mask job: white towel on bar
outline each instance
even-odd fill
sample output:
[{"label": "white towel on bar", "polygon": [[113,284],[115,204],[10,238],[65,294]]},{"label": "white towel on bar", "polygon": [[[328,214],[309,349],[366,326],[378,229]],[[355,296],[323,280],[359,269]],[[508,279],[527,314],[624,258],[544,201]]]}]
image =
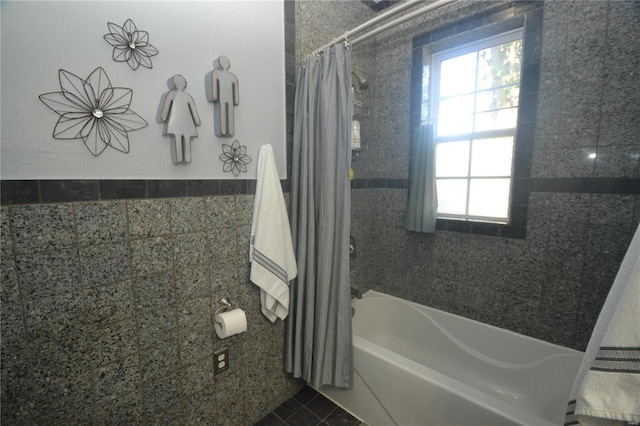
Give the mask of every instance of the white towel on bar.
[{"label": "white towel on bar", "polygon": [[640,420],[640,226],[634,236],[596,323],[571,393],[568,413],[565,424],[600,425],[637,424]]},{"label": "white towel on bar", "polygon": [[289,282],[297,276],[297,267],[292,242],[291,231],[284,198],[271,145],[267,144],[261,147],[259,155],[256,192],[255,196],[251,229],[250,258],[251,263],[250,278],[253,283],[260,287],[260,295],[262,312],[272,323],[278,318],[283,319],[287,317],[289,309]]}]

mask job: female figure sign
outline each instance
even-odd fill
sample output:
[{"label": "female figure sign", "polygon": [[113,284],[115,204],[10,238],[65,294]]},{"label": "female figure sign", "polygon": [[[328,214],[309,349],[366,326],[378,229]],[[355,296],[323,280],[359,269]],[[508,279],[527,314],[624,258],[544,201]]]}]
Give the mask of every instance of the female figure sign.
[{"label": "female figure sign", "polygon": [[201,124],[194,100],[190,95],[184,92],[187,85],[186,79],[182,75],[176,74],[169,80],[168,85],[171,90],[165,95],[160,117],[160,121],[165,122],[165,128],[163,134],[172,136],[172,161],[176,164],[183,163],[187,164],[191,162],[191,138],[197,137],[196,127]]}]

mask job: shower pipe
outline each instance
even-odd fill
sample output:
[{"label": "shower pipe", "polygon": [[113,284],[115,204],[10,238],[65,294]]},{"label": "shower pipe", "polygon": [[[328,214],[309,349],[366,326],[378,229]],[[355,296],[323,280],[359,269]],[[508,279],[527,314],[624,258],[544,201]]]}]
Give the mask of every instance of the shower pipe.
[{"label": "shower pipe", "polygon": [[394,20],[380,26],[371,31],[353,39],[354,40],[348,40],[353,36],[365,30],[378,23],[414,6],[423,2],[423,0],[410,0],[393,8],[346,32],[342,35],[333,39],[332,41],[313,51],[312,55],[317,55],[325,49],[343,41],[348,41],[352,45],[356,44],[396,26],[429,12],[459,1],[460,0],[440,0],[408,13]]}]

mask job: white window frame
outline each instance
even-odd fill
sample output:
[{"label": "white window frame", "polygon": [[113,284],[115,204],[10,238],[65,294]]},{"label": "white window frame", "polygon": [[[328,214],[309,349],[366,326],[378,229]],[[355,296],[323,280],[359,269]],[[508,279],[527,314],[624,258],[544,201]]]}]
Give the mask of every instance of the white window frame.
[{"label": "white window frame", "polygon": [[[524,27],[513,30],[489,37],[457,47],[431,54],[431,63],[426,65],[429,69],[430,78],[429,85],[429,117],[434,126],[434,144],[465,140],[469,140],[469,162],[467,174],[466,214],[462,215],[438,213],[437,217],[443,219],[451,219],[506,224],[510,223],[511,213],[511,200],[513,188],[513,165],[515,154],[517,124],[512,128],[474,132],[449,136],[438,136],[438,103],[440,99],[439,87],[441,64],[445,60],[460,56],[489,47],[518,40],[524,41]],[[511,172],[510,176],[482,176],[481,179],[503,179],[508,178],[510,182],[509,195],[507,202],[507,218],[502,218],[468,215],[471,182],[472,148],[474,139],[498,138],[501,137],[513,137],[513,146]],[[461,179],[464,177],[442,177],[437,179]],[[522,82],[522,69],[521,67],[519,87]],[[474,90],[475,95],[479,92]]]}]

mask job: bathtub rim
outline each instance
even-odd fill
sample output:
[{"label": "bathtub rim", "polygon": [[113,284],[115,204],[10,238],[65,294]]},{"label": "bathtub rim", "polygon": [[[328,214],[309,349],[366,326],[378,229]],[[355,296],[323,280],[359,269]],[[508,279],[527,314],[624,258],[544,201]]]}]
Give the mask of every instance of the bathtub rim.
[{"label": "bathtub rim", "polygon": [[[352,305],[356,305],[359,300],[374,298],[388,298],[404,304],[416,306],[429,310],[434,311],[439,315],[450,318],[461,319],[472,323],[515,336],[546,346],[568,354],[584,356],[584,352],[527,335],[470,318],[448,312],[426,305],[424,305],[371,289],[362,294],[362,299],[356,299],[352,300]],[[355,306],[357,314],[357,306]]]}]

